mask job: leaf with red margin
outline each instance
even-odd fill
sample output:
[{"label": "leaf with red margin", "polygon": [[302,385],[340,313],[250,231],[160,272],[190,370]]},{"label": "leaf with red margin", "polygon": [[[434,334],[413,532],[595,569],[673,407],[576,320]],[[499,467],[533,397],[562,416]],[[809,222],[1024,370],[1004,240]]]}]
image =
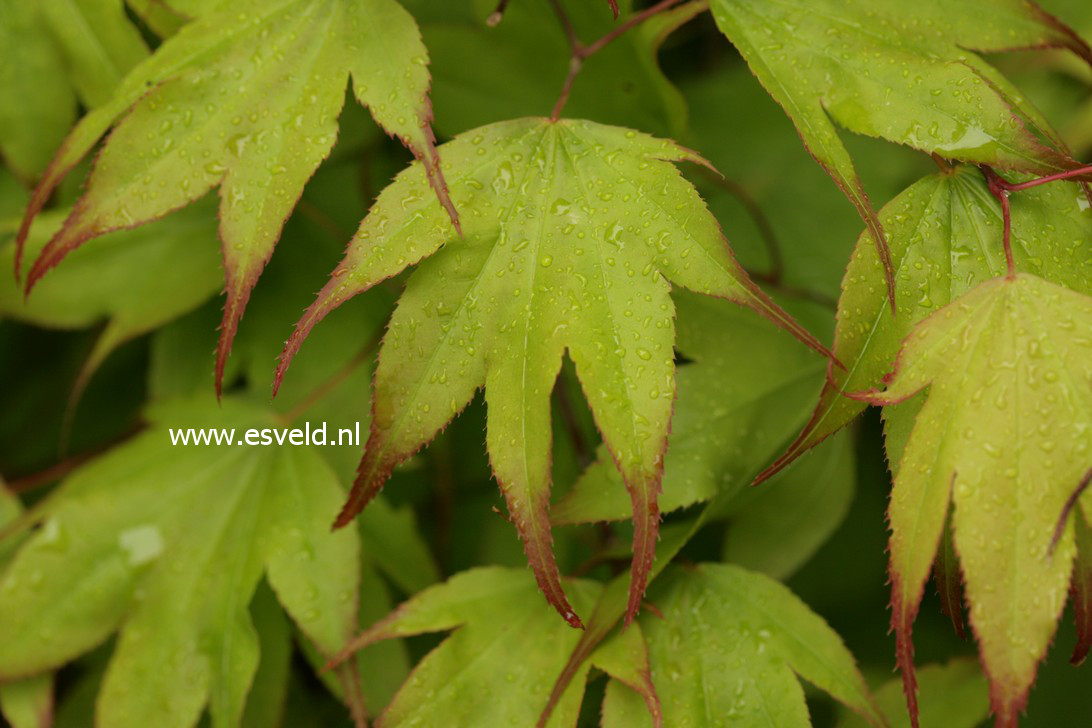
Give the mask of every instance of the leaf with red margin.
[{"label": "leaf with red margin", "polygon": [[659,517],[658,498],[674,394],[674,310],[668,282],[749,306],[821,352],[826,350],[752,283],[735,261],[714,219],[672,162],[703,160],[675,143],[592,122],[530,118],[494,124],[464,134],[442,147],[453,200],[464,210],[465,236],[459,238],[436,206],[422,202],[427,179],[420,164],[402,173],[381,195],[351,243],[346,256],[286,344],[277,375],[279,381],[311,328],[338,305],[426,257],[407,285],[382,346],[376,375],[372,430],[353,491],[335,525],[348,523],[382,487],[394,466],[422,447],[484,387],[488,407],[487,442],[493,469],[542,590],[553,605],[574,627],[581,623],[565,599],[552,550],[548,513],[551,470],[550,396],[565,352],[569,353],[607,447],[629,493],[634,515],[634,554],[627,622],[637,613],[655,548]]},{"label": "leaf with red margin", "polygon": [[[1070,661],[1075,666],[1082,665],[1092,647],[1092,498],[1084,496],[1084,508],[1076,508],[1073,516],[1074,530],[1077,552],[1071,588],[1071,594],[1077,630],[1077,640]],[[1082,485],[1087,489],[1091,470]]]},{"label": "leaf with red margin", "polygon": [[973,0],[959,3],[931,0],[916,3],[910,17],[899,0],[712,0],[712,10],[718,26],[742,54],[761,83],[793,120],[808,150],[828,172],[860,213],[876,246],[888,286],[889,304],[895,308],[895,269],[882,224],[870,202],[850,156],[839,137],[835,124],[856,133],[887,139],[947,158],[1042,174],[1079,166],[1067,153],[1046,147],[1029,129],[1029,125],[1049,139],[1058,137],[1015,87],[975,53],[1021,48],[1068,48],[1092,63],[1092,51],[1074,32],[1026,0]]},{"label": "leaf with red margin", "polygon": [[934,579],[941,604],[941,610],[951,620],[954,630],[961,639],[966,639],[963,613],[962,576],[953,544],[951,521],[951,514],[949,513],[944,529],[940,546],[934,564]]},{"label": "leaf with red margin", "polygon": [[[807,419],[809,403],[824,380],[824,362],[783,331],[732,303],[678,290],[671,295],[676,307],[676,349],[688,362],[676,368],[677,394],[664,464],[664,491],[659,502],[663,514],[718,497],[739,495],[762,466],[778,453]],[[596,461],[587,468],[562,498],[552,505],[551,520],[556,525],[628,519],[632,513],[621,479],[605,448],[598,448]],[[829,331],[830,312],[816,305],[785,301],[813,331]],[[826,489],[820,497],[836,501]],[[807,509],[805,518],[814,518],[814,511]],[[803,477],[814,482],[814,472]]]},{"label": "leaf with red margin", "polygon": [[[846,369],[828,368],[828,380],[808,425],[784,454],[759,476],[760,483],[793,462],[796,458],[853,420],[866,406],[842,394],[880,386],[903,341],[917,322],[971,290],[978,282],[1005,274],[1000,206],[990,193],[979,169],[963,165],[948,173],[940,172],[919,180],[884,207],[879,216],[888,233],[897,279],[898,317],[892,317],[884,291],[875,284],[883,270],[867,230],[860,236],[845,275],[839,302],[834,352]],[[1022,191],[1011,196],[1013,249],[1016,271],[1033,274],[1083,293],[1092,293],[1092,217],[1076,184],[1056,183]],[[894,465],[898,457],[890,450],[893,421],[913,418],[912,404],[885,408],[889,450]]]},{"label": "leaf with red margin", "polygon": [[[523,569],[484,567],[462,572],[417,594],[352,640],[332,663],[346,659],[357,650],[383,640],[444,631],[454,632],[422,659],[377,720],[376,726],[439,725],[464,726],[533,725],[548,697],[551,677],[559,672],[581,635],[558,620],[537,594],[534,583]],[[568,689],[549,727],[575,726],[584,689],[583,678]],[[594,581],[568,581],[568,587],[578,608],[590,608],[603,589]]]},{"label": "leaf with red margin", "polygon": [[[624,575],[619,575],[607,584],[595,606],[587,625],[579,640],[572,649],[550,692],[550,696],[536,724],[538,728],[542,728],[554,719],[554,714],[566,698],[573,683],[581,683],[587,674],[588,668],[587,662],[623,619],[626,613],[628,581]],[[662,530],[662,539],[649,575],[649,583],[653,582],[686,544],[712,518],[718,517],[723,501],[717,501],[704,507],[698,515],[692,518],[667,525]],[[644,715],[644,708],[640,711],[626,711],[626,715]]]},{"label": "leaf with red margin", "polygon": [[971,620],[991,683],[991,701],[999,726],[1014,725],[1061,614],[1075,552],[1073,527],[1065,525],[1051,553],[1058,516],[1087,469],[1092,436],[1086,424],[1092,417],[1092,339],[1079,334],[1092,328],[1092,299],[1025,273],[985,282],[919,324],[905,342],[885,391],[854,395],[878,405],[891,406],[929,388],[899,462],[889,510],[893,621],[911,716],[917,717],[910,631],[942,535],[949,501],[953,503],[954,542],[964,573]]},{"label": "leaf with red margin", "polygon": [[369,108],[378,123],[405,143],[429,170],[428,178],[454,224],[459,224],[439,169],[430,122],[428,56],[412,17],[394,0],[247,0],[231,3],[187,25],[127,76],[112,99],[83,118],[62,146],[33,196],[18,239],[20,250],[30,225],[58,183],[112,125],[117,124],[96,162],[85,193],[64,226],[40,254],[27,276],[27,291],[71,250],[106,232],[141,225],[188,204],[218,185],[227,295],[216,365],[218,387],[236,328],[251,291],[308,179],[332,149],[350,75],[357,100]]},{"label": "leaf with red margin", "polygon": [[617,20],[619,16],[620,12],[619,6],[617,0],[608,0],[614,19]]},{"label": "leaf with red margin", "polygon": [[[760,574],[727,564],[703,564],[687,570],[675,568],[665,574],[652,596],[663,616],[643,615],[641,622],[647,638],[652,677],[663,704],[663,721],[666,726],[711,725],[710,716],[728,717],[727,725],[766,725],[790,728],[803,728],[812,725],[800,680],[807,681],[846,705],[873,726],[885,726],[885,720],[875,704],[850,652],[836,633],[781,583]],[[604,728],[634,728],[649,725],[649,718],[633,708],[635,693],[609,687],[603,709]]]},{"label": "leaf with red margin", "polygon": [[[653,682],[649,658],[648,646],[641,628],[637,622],[619,632],[611,639],[599,647],[589,658],[589,664],[610,676],[610,685],[621,684],[641,697],[649,718],[655,728],[663,728],[663,713],[656,687]],[[635,725],[627,719],[620,724],[617,717],[608,717],[610,701],[604,700],[602,725]]]}]

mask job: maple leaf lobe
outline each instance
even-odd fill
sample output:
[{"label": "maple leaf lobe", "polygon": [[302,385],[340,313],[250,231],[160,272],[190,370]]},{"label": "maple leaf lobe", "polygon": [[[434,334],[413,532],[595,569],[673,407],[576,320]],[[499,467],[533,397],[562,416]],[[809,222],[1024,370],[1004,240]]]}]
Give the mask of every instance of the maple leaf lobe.
[{"label": "maple leaf lobe", "polygon": [[[905,340],[886,390],[859,394],[876,405],[896,405],[929,387],[897,465],[890,509],[893,624],[911,712],[915,714],[911,627],[951,507],[954,543],[964,575],[971,622],[990,681],[992,706],[1001,724],[1012,724],[1023,706],[1062,609],[1076,549],[1073,527],[1067,528],[1049,559],[1058,517],[1087,468],[1091,434],[1085,425],[1092,416],[1092,392],[1076,383],[1092,380],[1092,340],[1073,334],[1092,327],[1092,299],[1029,274],[990,280],[923,320]],[[996,533],[1007,533],[1008,543],[997,542]]]},{"label": "maple leaf lobe", "polygon": [[701,159],[678,145],[629,130],[582,121],[529,119],[498,123],[467,132],[441,148],[452,197],[463,214],[463,236],[459,238],[435,208],[422,203],[426,183],[418,166],[405,171],[384,191],[354,237],[344,260],[290,336],[278,368],[279,381],[310,328],[341,303],[416,263],[383,342],[376,374],[372,430],[350,499],[337,522],[345,524],[383,485],[393,467],[425,444],[484,387],[487,406],[487,442],[491,463],[540,585],[557,610],[571,622],[577,622],[565,598],[550,544],[550,395],[564,356],[571,358],[609,452],[631,497],[636,532],[628,620],[637,612],[654,554],[659,518],[657,503],[674,393],[674,305],[669,295],[670,283],[748,305],[822,351],[822,347],[751,282],[733,258],[714,218],[671,162]]},{"label": "maple leaf lobe", "polygon": [[192,202],[219,186],[226,296],[216,363],[218,391],[228,353],[247,300],[309,178],[334,147],[347,84],[385,130],[401,139],[428,170],[427,178],[454,226],[459,224],[436,157],[428,92],[427,53],[412,16],[394,0],[247,0],[201,14],[126,77],[112,98],[86,116],[65,141],[34,194],[18,238],[18,259],[30,224],[61,179],[114,126],[94,166],[86,190],[66,224],[35,261],[28,276],[27,290],[70,252],[97,235],[150,222]]}]

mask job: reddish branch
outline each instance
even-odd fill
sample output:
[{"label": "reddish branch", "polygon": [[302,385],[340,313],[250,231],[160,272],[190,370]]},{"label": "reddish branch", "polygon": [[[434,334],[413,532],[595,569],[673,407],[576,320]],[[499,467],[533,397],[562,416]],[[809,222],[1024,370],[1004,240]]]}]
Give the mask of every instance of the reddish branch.
[{"label": "reddish branch", "polygon": [[509,0],[499,0],[495,10],[487,19],[487,23],[490,27],[494,27],[500,23],[502,19],[508,4],[509,4]]},{"label": "reddish branch", "polygon": [[765,245],[770,261],[770,268],[766,273],[751,275],[775,286],[781,284],[784,273],[784,260],[780,244],[771,222],[761,207],[744,186],[723,176],[709,168],[702,166],[697,169],[709,182],[723,190],[737,200],[751,219]]},{"label": "reddish branch", "polygon": [[584,61],[602,50],[630,30],[657,14],[679,4],[683,0],[662,0],[646,9],[632,15],[611,31],[590,44],[584,44],[576,32],[571,20],[561,4],[561,0],[549,0],[568,39],[571,54],[568,74],[563,85],[561,93],[555,105],[550,118],[554,121],[558,120],[569,98],[576,78],[582,70]]},{"label": "reddish branch", "polygon": [[1003,245],[1006,261],[1007,277],[1011,279],[1015,277],[1015,266],[1011,243],[1011,221],[1010,192],[1004,180],[989,167],[983,167],[989,190],[1000,202],[1002,212],[1003,228]]},{"label": "reddish branch", "polygon": [[288,413],[283,416],[283,420],[288,423],[295,421],[308,411],[311,407],[331,393],[347,379],[363,364],[370,358],[379,345],[382,339],[384,327],[369,340],[345,365],[335,372],[327,379],[320,383],[307,395]]},{"label": "reddish branch", "polygon": [[725,178],[707,167],[702,166],[697,169],[709,182],[735,197],[752,220],[766,248],[770,261],[769,271],[747,270],[748,275],[754,280],[765,284],[787,295],[811,301],[832,310],[837,310],[837,300],[823,293],[787,284],[784,280],[784,258],[778,238],[772,224],[760,205],[741,184]]},{"label": "reddish branch", "polygon": [[1061,514],[1055,528],[1049,550],[1052,555],[1064,533],[1069,517],[1075,508],[1080,498],[1092,483],[1092,467],[1085,474],[1076,488],[1066,501]]},{"label": "reddish branch", "polygon": [[143,430],[144,426],[141,422],[130,428],[120,435],[106,442],[81,453],[68,457],[38,472],[14,479],[7,482],[7,489],[16,494],[28,492],[47,485],[62,479],[88,461],[130,439]]},{"label": "reddish branch", "polygon": [[1016,183],[1010,182],[999,175],[989,166],[983,165],[981,168],[987,181],[990,192],[999,200],[1002,209],[1003,229],[1003,245],[1006,258],[1007,278],[1015,278],[1015,266],[1011,243],[1011,218],[1010,197],[1011,193],[1036,187],[1051,182],[1088,176],[1092,173],[1092,165],[1082,167],[1033,179],[1022,183]]},{"label": "reddish branch", "polygon": [[1038,178],[1022,183],[1011,183],[998,176],[1002,188],[1010,192],[1024,190],[1055,181],[1070,179],[1092,174],[1092,165],[1086,166]]}]

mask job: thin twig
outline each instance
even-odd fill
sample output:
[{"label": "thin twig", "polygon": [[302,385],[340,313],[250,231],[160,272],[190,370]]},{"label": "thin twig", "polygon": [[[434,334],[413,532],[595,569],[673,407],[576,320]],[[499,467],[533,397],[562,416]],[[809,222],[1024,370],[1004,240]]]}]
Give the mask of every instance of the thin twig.
[{"label": "thin twig", "polygon": [[768,217],[744,186],[734,181],[727,179],[705,167],[699,167],[699,172],[713,184],[730,194],[739,201],[754,223],[766,247],[770,260],[770,270],[761,276],[762,280],[774,285],[781,284],[784,272],[784,261],[779,241]]},{"label": "thin twig", "polygon": [[573,24],[567,13],[561,3],[561,0],[549,0],[550,4],[562,27],[573,55],[578,55],[583,46],[576,32]]},{"label": "thin twig", "polygon": [[1092,165],[1090,165],[1063,172],[1049,175],[1021,183],[1011,183],[997,175],[995,175],[1001,188],[1011,192],[1028,189],[1045,184],[1056,181],[1064,180],[1082,176],[1092,174]]},{"label": "thin twig", "polygon": [[624,22],[585,48],[583,57],[586,58],[597,53],[618,38],[655,15],[665,11],[683,0],[662,0],[653,6],[634,14]]},{"label": "thin twig", "polygon": [[317,386],[306,396],[287,414],[282,417],[285,422],[290,423],[296,420],[315,404],[333,391],[341,384],[372,355],[382,339],[383,329],[381,329],[340,369]]},{"label": "thin twig", "polygon": [[301,214],[340,242],[352,238],[352,233],[343,228],[327,214],[316,205],[302,197],[297,205],[297,209]]},{"label": "thin twig", "polygon": [[508,4],[509,4],[509,0],[499,0],[495,10],[488,18],[486,22],[489,27],[496,27],[502,20]]},{"label": "thin twig", "polygon": [[553,121],[560,119],[561,114],[569,99],[576,78],[582,69],[583,61],[580,57],[573,55],[570,60],[570,68],[558,99],[551,113],[550,119]]},{"label": "thin twig", "polygon": [[1069,497],[1064,505],[1060,516],[1055,528],[1048,553],[1052,555],[1061,539],[1064,533],[1065,527],[1070,515],[1076,506],[1080,498],[1092,483],[1092,469],[1089,469],[1073,492]]},{"label": "thin twig", "polygon": [[[1092,165],[1083,166],[1078,168],[1041,177],[1020,183],[1015,183],[1008,181],[987,165],[982,165],[981,168],[986,178],[990,192],[999,200],[1002,209],[1003,225],[1003,242],[1007,267],[1007,277],[1011,279],[1015,277],[1015,267],[1011,243],[1011,224],[1010,193],[1029,189],[1052,182],[1092,175]],[[1087,184],[1084,190],[1088,196]]]},{"label": "thin twig", "polygon": [[989,190],[999,201],[1002,209],[1003,231],[1003,246],[1006,259],[1007,277],[1011,279],[1015,278],[1016,273],[1011,241],[1011,221],[1010,192],[1005,181],[991,168],[987,166],[982,167],[985,174]]},{"label": "thin twig", "polygon": [[118,436],[105,443],[78,454],[70,456],[39,472],[9,481],[6,486],[9,491],[18,494],[28,492],[62,479],[88,461],[108,450],[126,441],[144,429],[144,424],[137,424]]},{"label": "thin twig", "polygon": [[657,14],[679,4],[683,0],[662,0],[646,9],[632,15],[625,21],[595,41],[586,45],[582,43],[573,25],[560,0],[549,0],[551,5],[561,24],[569,43],[571,53],[568,73],[550,117],[552,121],[557,121],[568,101],[576,78],[582,70],[584,61],[602,50],[630,30]]}]

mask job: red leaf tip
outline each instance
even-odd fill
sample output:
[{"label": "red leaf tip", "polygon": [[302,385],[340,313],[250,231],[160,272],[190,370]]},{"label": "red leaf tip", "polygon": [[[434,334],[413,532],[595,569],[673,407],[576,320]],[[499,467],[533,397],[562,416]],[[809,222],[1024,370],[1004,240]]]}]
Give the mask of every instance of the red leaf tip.
[{"label": "red leaf tip", "polygon": [[912,728],[919,728],[919,708],[917,700],[917,687],[912,630],[918,607],[917,603],[907,603],[901,590],[901,580],[892,567],[888,572],[892,590],[891,605],[892,614],[891,626],[896,638],[896,663],[901,674],[905,698]]},{"label": "red leaf tip", "polygon": [[375,453],[385,450],[373,423],[372,432],[365,447],[365,451],[358,469],[357,477],[346,501],[331,527],[336,530],[348,525],[382,489],[398,460],[388,457],[383,459]]},{"label": "red leaf tip", "polygon": [[627,626],[632,623],[642,604],[653,562],[658,535],[660,515],[658,505],[658,498],[661,488],[659,472],[654,478],[629,486],[633,508],[634,535],[633,540],[633,558],[631,566],[631,579],[624,623]]},{"label": "red leaf tip", "polygon": [[501,483],[501,490],[504,495],[511,517],[510,521],[515,525],[537,584],[547,601],[571,627],[584,630],[584,625],[567,599],[554,553],[548,509],[549,505],[548,496],[532,496],[529,501],[520,497],[515,490]]}]

